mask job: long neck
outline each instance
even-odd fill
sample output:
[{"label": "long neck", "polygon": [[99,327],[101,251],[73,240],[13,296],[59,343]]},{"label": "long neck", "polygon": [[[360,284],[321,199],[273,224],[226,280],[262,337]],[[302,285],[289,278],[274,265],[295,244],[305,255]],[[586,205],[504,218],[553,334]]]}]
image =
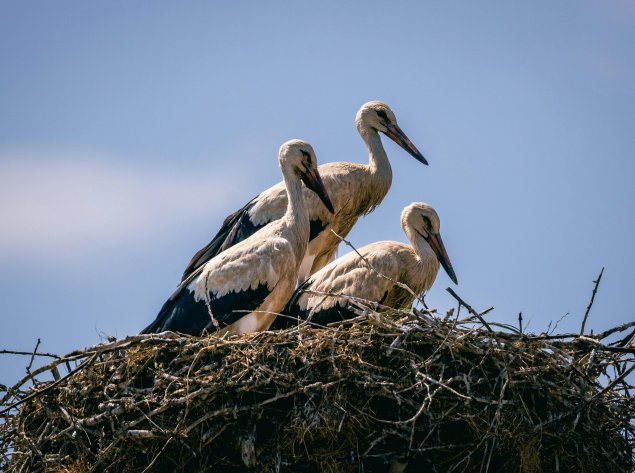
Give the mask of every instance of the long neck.
[{"label": "long neck", "polygon": [[392,170],[385,150],[378,132],[374,128],[366,127],[362,125],[357,128],[367,148],[369,156],[369,167],[371,174],[376,181],[383,184],[389,189],[392,179]]},{"label": "long neck", "polygon": [[287,208],[284,217],[283,217],[287,224],[299,226],[298,231],[302,231],[305,225],[307,229],[307,239],[308,237],[309,219],[302,190],[301,180],[294,170],[288,168],[282,170],[283,177],[287,191],[288,199]]}]

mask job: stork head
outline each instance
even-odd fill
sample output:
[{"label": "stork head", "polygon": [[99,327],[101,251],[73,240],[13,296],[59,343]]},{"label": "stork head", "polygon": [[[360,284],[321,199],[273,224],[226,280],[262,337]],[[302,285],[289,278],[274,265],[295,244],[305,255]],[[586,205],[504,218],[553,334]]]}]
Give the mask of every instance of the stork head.
[{"label": "stork head", "polygon": [[404,208],[401,217],[401,223],[403,230],[416,247],[421,247],[422,243],[430,247],[439,262],[443,267],[450,278],[455,284],[458,284],[457,278],[441,238],[440,231],[440,220],[434,208],[424,203],[416,202]]},{"label": "stork head", "polygon": [[373,129],[384,134],[394,141],[412,156],[423,164],[429,164],[425,158],[408,138],[398,125],[395,115],[388,105],[380,101],[371,101],[364,104],[357,113],[356,118],[356,125],[361,134],[363,129]]},{"label": "stork head", "polygon": [[285,142],[281,147],[279,153],[279,163],[283,173],[288,169],[301,179],[304,184],[311,190],[316,193],[327,209],[334,214],[334,209],[331,201],[326,191],[318,171],[316,155],[311,145],[305,141],[296,139]]}]

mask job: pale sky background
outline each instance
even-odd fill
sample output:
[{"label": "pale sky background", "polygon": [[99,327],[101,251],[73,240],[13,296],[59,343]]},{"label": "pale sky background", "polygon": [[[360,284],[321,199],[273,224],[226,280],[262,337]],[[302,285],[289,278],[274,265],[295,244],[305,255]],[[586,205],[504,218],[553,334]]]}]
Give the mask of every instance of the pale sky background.
[{"label": "pale sky background", "polygon": [[[224,216],[280,179],[276,150],[289,138],[310,140],[321,163],[340,160],[364,162],[368,157],[353,124],[356,111],[367,100],[382,99],[392,107],[402,128],[431,163],[425,168],[390,141],[383,139],[394,169],[393,187],[382,205],[357,225],[348,238],[358,246],[382,239],[406,240],[399,226],[400,209],[414,200],[432,204],[441,216],[443,238],[459,279],[458,293],[479,310],[495,306],[488,319],[515,324],[519,310],[537,333],[569,312],[558,331],[577,331],[600,267],[607,267],[588,325],[597,331],[634,319],[635,254],[632,247],[635,230],[635,1],[571,1],[423,2],[168,2],[2,1],[0,7],[0,348],[30,350],[41,337],[41,350],[62,353],[99,342],[106,334],[118,337],[136,333],[152,320],[173,289],[190,257],[218,230]],[[452,283],[442,270],[426,300],[443,312],[456,304],[444,290]],[[0,356],[0,383],[10,383],[23,373],[27,358]]]}]

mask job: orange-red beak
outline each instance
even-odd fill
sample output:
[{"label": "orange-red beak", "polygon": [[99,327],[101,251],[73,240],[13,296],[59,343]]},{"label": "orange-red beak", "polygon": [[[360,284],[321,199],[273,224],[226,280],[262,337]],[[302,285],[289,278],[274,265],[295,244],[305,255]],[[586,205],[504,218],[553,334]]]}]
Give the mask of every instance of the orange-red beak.
[{"label": "orange-red beak", "polygon": [[428,234],[427,238],[424,237],[434,252],[438,259],[440,263],[443,267],[450,278],[455,284],[458,284],[458,281],[440,235],[441,234]]},{"label": "orange-red beak", "polygon": [[400,128],[398,125],[394,124],[395,125],[390,125],[384,133],[390,138],[394,141],[416,159],[423,164],[428,165],[428,162],[418,149],[414,145]]},{"label": "orange-red beak", "polygon": [[302,173],[301,174],[301,178],[305,185],[311,190],[316,193],[330,213],[334,213],[334,208],[324,186],[317,168],[314,168]]}]

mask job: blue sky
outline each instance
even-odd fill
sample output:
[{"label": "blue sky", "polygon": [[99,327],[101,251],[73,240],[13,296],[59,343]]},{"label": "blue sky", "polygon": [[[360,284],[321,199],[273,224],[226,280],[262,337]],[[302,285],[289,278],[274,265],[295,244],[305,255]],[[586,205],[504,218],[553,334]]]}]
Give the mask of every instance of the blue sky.
[{"label": "blue sky", "polygon": [[[279,144],[294,137],[311,141],[321,163],[340,160],[363,162],[368,158],[354,127],[355,112],[366,100],[381,99],[393,108],[401,126],[431,163],[424,168],[389,140],[383,139],[394,170],[393,186],[384,203],[356,226],[348,238],[357,246],[383,239],[405,240],[398,223],[401,209],[414,200],[432,204],[441,216],[443,238],[459,279],[458,293],[478,309],[495,306],[490,319],[514,324],[520,310],[535,332],[568,313],[558,329],[578,331],[599,268],[607,267],[588,325],[597,331],[635,318],[632,296],[635,279],[635,253],[631,248],[635,227],[635,87],[635,3],[609,0],[546,2],[215,2],[1,2],[0,13],[0,348],[31,350],[39,336],[44,351],[64,352],[96,343],[106,334],[120,337],[137,332],[151,320],[176,284],[190,256],[216,232],[224,216],[281,178],[276,161]],[[426,300],[443,312],[455,303],[445,291],[451,280],[441,272]],[[0,383],[9,383],[21,375],[27,360],[3,356],[0,365]]]}]

